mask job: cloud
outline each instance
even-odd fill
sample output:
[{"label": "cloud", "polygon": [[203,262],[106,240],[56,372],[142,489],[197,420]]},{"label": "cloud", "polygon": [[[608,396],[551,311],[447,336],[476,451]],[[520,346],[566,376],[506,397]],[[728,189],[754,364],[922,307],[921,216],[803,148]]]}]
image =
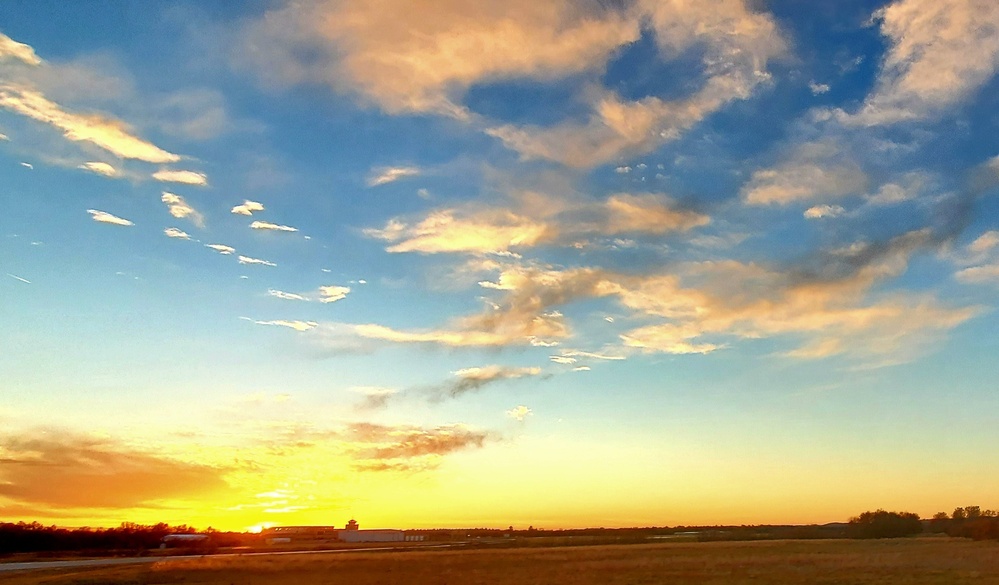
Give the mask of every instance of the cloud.
[{"label": "cloud", "polygon": [[826,84],[821,84],[814,81],[810,81],[808,85],[810,90],[813,95],[819,95],[824,94],[830,91],[830,86]]},{"label": "cloud", "polygon": [[187,218],[198,227],[204,227],[204,218],[202,214],[189,205],[183,197],[169,192],[162,192],[161,201],[166,204],[171,215],[176,218],[180,219]]},{"label": "cloud", "polygon": [[298,229],[290,226],[280,225],[262,221],[255,221],[250,224],[250,229],[261,230],[292,232],[297,232]]},{"label": "cloud", "polygon": [[263,204],[261,203],[249,200],[244,200],[243,204],[235,206],[231,209],[231,213],[240,215],[251,216],[255,212],[262,211],[265,209]]},{"label": "cloud", "polygon": [[968,250],[976,255],[990,251],[999,246],[999,231],[993,230],[989,230],[977,238],[970,244],[968,246]]},{"label": "cloud", "polygon": [[923,119],[940,115],[966,99],[994,76],[999,65],[999,4],[988,0],[899,0],[875,12],[872,20],[880,22],[881,33],[886,37],[889,45],[873,91],[855,115],[841,113],[841,119],[849,123],[869,126]]},{"label": "cloud", "polygon": [[[323,82],[343,91],[355,92],[390,113],[425,112],[460,115],[464,109],[457,102],[466,89],[478,82],[491,79],[531,78],[551,81],[573,73],[600,68],[619,46],[638,40],[640,23],[632,17],[615,10],[601,10],[591,3],[579,4],[557,1],[541,6],[527,0],[470,4],[456,0],[443,0],[429,10],[423,4],[400,1],[379,4],[326,2],[289,6],[271,12],[248,28],[244,57],[262,74],[282,83]],[[303,61],[303,50],[313,56]]]},{"label": "cloud", "polygon": [[0,133],[0,141],[9,141],[10,139],[6,134]]},{"label": "cloud", "polygon": [[214,250],[224,255],[231,255],[235,252],[235,248],[226,245],[220,244],[207,244],[204,246]]},{"label": "cloud", "polygon": [[408,166],[410,167],[382,167],[377,169],[373,169],[367,181],[368,187],[378,186],[393,182],[406,177],[416,176],[421,174],[421,170],[417,167]]},{"label": "cloud", "polygon": [[7,276],[26,284],[31,284],[31,281],[16,275],[10,273],[6,273]]},{"label": "cloud", "polygon": [[744,201],[750,205],[784,205],[800,201],[807,201],[820,197],[840,197],[864,192],[869,184],[867,175],[844,151],[840,146],[831,142],[814,142],[796,146],[794,155],[788,160],[773,168],[757,170],[741,191]]},{"label": "cloud", "polygon": [[190,185],[206,186],[208,183],[206,174],[183,170],[167,170],[163,169],[155,172],[151,175],[154,179],[163,182],[172,182]]},{"label": "cloud", "polygon": [[179,156],[163,150],[133,135],[127,125],[116,119],[96,114],[76,114],[65,111],[57,104],[49,100],[41,93],[32,89],[8,84],[0,85],[0,106],[20,114],[51,125],[63,131],[66,138],[71,141],[91,143],[119,157],[140,160],[152,163],[168,163],[180,160]]},{"label": "cloud", "polygon": [[9,58],[17,59],[23,63],[32,66],[38,66],[42,64],[42,60],[37,55],[32,47],[26,44],[15,41],[2,33],[0,33],[0,60],[5,60]]},{"label": "cloud", "polygon": [[454,372],[457,379],[431,389],[431,393],[438,399],[449,398],[456,398],[469,392],[478,390],[488,385],[505,380],[539,376],[542,371],[537,367],[511,367],[496,365],[465,368]]},{"label": "cloud", "polygon": [[88,209],[87,212],[92,215],[93,220],[98,222],[124,226],[134,226],[133,222],[116,216],[106,212],[92,209]]},{"label": "cloud", "polygon": [[356,423],[349,426],[344,435],[346,439],[354,443],[354,455],[358,468],[370,471],[409,471],[429,469],[438,466],[442,457],[463,450],[485,447],[486,442],[499,439],[493,432],[479,430],[463,425],[444,425],[431,428],[424,428],[409,426],[388,426],[369,423]]},{"label": "cloud", "polygon": [[332,303],[344,299],[351,291],[350,287],[333,285],[329,285],[327,286],[320,286],[319,290],[320,296],[320,302],[325,303]]},{"label": "cloud", "polygon": [[281,299],[287,300],[291,300],[308,301],[309,299],[304,296],[294,293],[289,293],[274,289],[269,289],[267,292],[269,296]]},{"label": "cloud", "polygon": [[969,267],[959,271],[954,275],[959,281],[978,284],[983,283],[999,283],[999,263]]},{"label": "cloud", "polygon": [[390,220],[383,229],[365,229],[363,234],[392,243],[386,250],[393,253],[410,252],[430,253],[451,252],[465,252],[482,253],[504,251],[520,246],[531,246],[546,238],[546,225],[504,210],[485,211],[469,216],[461,216],[457,210],[447,209],[434,212],[416,224],[408,224],[398,220]]},{"label": "cloud", "polygon": [[519,405],[505,412],[507,416],[521,422],[525,420],[527,417],[532,415],[533,413],[531,409],[523,405]]},{"label": "cloud", "polygon": [[[434,113],[478,123],[480,119],[462,103],[466,90],[479,83],[522,78],[550,82],[576,77],[590,80],[588,94],[581,97],[593,107],[590,119],[582,123],[567,121],[549,128],[509,125],[486,125],[486,131],[526,158],[546,158],[581,168],[610,161],[627,153],[648,152],[732,101],[749,97],[754,87],[767,80],[766,63],[786,50],[775,22],[767,15],[751,11],[742,0],[724,0],[720,5],[646,0],[631,3],[555,0],[540,5],[530,0],[472,4],[456,0],[435,3],[434,10],[403,0],[376,4],[329,2],[290,5],[269,13],[246,29],[246,48],[240,55],[260,74],[277,83],[321,82],[371,101],[389,113]],[[694,48],[704,48],[703,85],[690,96],[669,102],[654,96],[627,102],[598,84],[609,60],[642,36],[642,28],[650,28],[664,60],[674,59]]]},{"label": "cloud", "polygon": [[524,212],[500,208],[485,208],[470,206],[463,209],[446,209],[433,211],[422,219],[415,221],[393,218],[381,229],[365,229],[364,234],[393,244],[385,249],[390,252],[498,254],[510,253],[514,249],[571,242],[590,235],[611,236],[628,233],[660,235],[671,232],[682,232],[710,223],[710,217],[695,211],[681,208],[670,198],[662,194],[644,193],[637,194],[615,193],[605,200],[573,201],[560,201],[554,198],[535,197],[531,203],[522,203]]},{"label": "cloud", "polygon": [[31,164],[26,162],[21,162],[20,165],[30,170],[33,170],[34,168],[35,167]]},{"label": "cloud", "polygon": [[668,232],[685,231],[708,224],[711,220],[708,216],[689,210],[678,209],[671,200],[662,195],[648,194],[637,195],[620,193],[610,196],[605,204],[607,219],[606,225],[593,230],[603,235],[614,235],[624,233],[634,233],[663,234]]},{"label": "cloud", "polygon": [[54,432],[0,436],[0,450],[4,455],[0,460],[0,496],[24,503],[58,509],[73,508],[95,508],[124,509],[152,505],[160,501],[202,496],[228,489],[222,469],[164,457],[134,449],[116,441]]},{"label": "cloud", "polygon": [[171,227],[164,229],[164,233],[167,237],[181,239],[190,240],[190,235],[183,231],[175,227]]},{"label": "cloud", "polygon": [[391,399],[399,394],[398,390],[393,388],[379,387],[361,387],[357,388],[352,388],[353,391],[361,393],[364,397],[361,403],[355,406],[355,410],[364,411],[379,410],[385,408]]},{"label": "cloud", "polygon": [[[266,260],[259,259],[241,255],[237,257],[240,264],[250,264],[270,266],[276,266],[276,263],[271,262]],[[219,251],[223,253],[227,253],[220,250]]]},{"label": "cloud", "polygon": [[807,219],[833,218],[841,216],[845,213],[845,209],[838,205],[831,205],[826,204],[822,205],[814,206],[804,211],[803,216]]},{"label": "cloud", "polygon": [[114,177],[118,175],[118,171],[110,164],[102,162],[86,162],[78,166],[78,168],[85,170],[107,177]]},{"label": "cloud", "polygon": [[267,321],[261,320],[250,320],[254,323],[259,325],[276,326],[290,328],[300,332],[308,331],[318,326],[318,323],[313,321],[289,320],[271,320]]}]

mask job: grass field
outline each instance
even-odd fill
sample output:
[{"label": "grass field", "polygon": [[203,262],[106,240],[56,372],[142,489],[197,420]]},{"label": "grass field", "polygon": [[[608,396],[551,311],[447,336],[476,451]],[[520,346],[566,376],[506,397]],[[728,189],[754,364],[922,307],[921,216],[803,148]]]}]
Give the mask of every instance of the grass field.
[{"label": "grass field", "polygon": [[999,543],[943,538],[921,538],[874,541],[833,540],[689,543],[469,550],[449,550],[237,558],[209,558],[154,563],[149,565],[93,569],[49,570],[3,575],[4,584],[99,585],[182,584],[219,585],[293,584],[298,585],[341,584],[469,585],[484,584],[534,585],[713,584],[721,585],[768,584],[924,585],[999,584]]}]

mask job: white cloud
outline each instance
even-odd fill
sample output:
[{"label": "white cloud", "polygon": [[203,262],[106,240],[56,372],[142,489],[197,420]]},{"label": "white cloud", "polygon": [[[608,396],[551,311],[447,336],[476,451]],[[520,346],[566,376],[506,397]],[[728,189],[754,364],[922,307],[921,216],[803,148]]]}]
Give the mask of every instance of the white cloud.
[{"label": "white cloud", "polygon": [[338,301],[344,299],[351,291],[350,287],[333,285],[323,286],[319,287],[320,297],[321,295],[320,302],[325,303],[329,303]]},{"label": "white cloud", "polygon": [[49,100],[41,93],[32,89],[7,84],[0,86],[0,106],[62,130],[69,141],[88,142],[106,150],[119,157],[146,161],[152,163],[168,163],[180,160],[179,156],[163,150],[156,146],[133,135],[127,125],[119,120],[96,114],[76,114],[65,111],[57,104]]},{"label": "white cloud", "polygon": [[269,266],[276,266],[276,264],[272,262],[264,260],[241,255],[237,257],[240,264],[249,264]]},{"label": "white cloud", "polygon": [[860,193],[867,189],[868,178],[865,172],[846,154],[841,146],[830,142],[816,142],[796,146],[795,152],[790,159],[773,168],[757,170],[741,191],[744,201],[750,205],[787,204],[798,201],[807,201],[821,196],[838,197]]},{"label": "white cloud", "polygon": [[206,244],[205,246],[219,252],[220,254],[227,255],[231,255],[235,252],[235,248],[227,245],[219,244]]},{"label": "white cloud", "polygon": [[291,232],[297,232],[299,229],[285,225],[280,225],[268,222],[260,221],[255,221],[250,224],[250,229],[261,230]]},{"label": "white cloud", "polygon": [[20,165],[30,170],[34,170],[34,166],[30,163],[24,162],[20,162]]},{"label": "white cloud", "polygon": [[810,81],[808,85],[813,95],[818,95],[826,93],[830,91],[830,86],[826,84],[821,84],[814,81]]},{"label": "white cloud", "polygon": [[107,177],[114,177],[118,175],[118,171],[110,164],[103,162],[92,161],[81,164],[78,168],[85,170]]},{"label": "white cloud", "polygon": [[382,167],[377,169],[373,169],[367,180],[368,186],[378,186],[393,182],[406,177],[416,176],[422,173],[418,167],[406,166],[408,167]]},{"label": "white cloud", "polygon": [[206,174],[183,170],[170,170],[162,169],[153,173],[152,177],[157,180],[163,182],[172,182],[190,185],[206,186],[208,183]]},{"label": "white cloud", "polygon": [[231,213],[241,215],[250,216],[255,212],[262,211],[265,209],[263,204],[261,203],[249,200],[245,200],[242,204],[235,206],[231,209]]},{"label": "white cloud", "polygon": [[9,141],[10,139],[6,134],[0,133],[0,141]]},{"label": "white cloud", "polygon": [[845,213],[845,209],[838,205],[831,205],[825,204],[811,207],[804,212],[803,216],[808,219],[832,218],[841,216]]},{"label": "white cloud", "polygon": [[273,297],[286,300],[291,300],[308,301],[309,299],[302,295],[294,293],[290,293],[274,289],[269,289],[267,294]]},{"label": "white cloud", "polygon": [[28,280],[24,278],[10,273],[6,273],[6,275],[10,277],[23,283],[29,284],[33,284]]},{"label": "white cloud", "polygon": [[968,250],[973,253],[980,254],[991,250],[999,246],[999,231],[991,230],[984,233],[968,245]]},{"label": "white cloud", "polygon": [[169,192],[162,192],[161,201],[166,204],[171,215],[176,218],[180,219],[187,218],[199,227],[204,227],[204,217],[199,212],[189,205],[183,197]]},{"label": "white cloud", "polygon": [[4,60],[10,58],[16,59],[27,65],[38,66],[42,64],[42,60],[37,55],[32,47],[26,44],[15,41],[2,33],[0,33],[0,60]]},{"label": "white cloud", "polygon": [[268,321],[252,320],[255,324],[261,325],[276,326],[290,328],[300,332],[308,331],[318,326],[317,322],[310,321],[290,320],[272,320]]},{"label": "white cloud", "polygon": [[133,222],[111,214],[106,212],[92,209],[88,209],[87,211],[92,217],[94,221],[116,225],[125,226],[134,226]]},{"label": "white cloud", "polygon": [[164,233],[167,237],[181,239],[190,240],[190,235],[183,231],[175,227],[165,228]]},{"label": "white cloud", "polygon": [[991,0],[899,0],[877,11],[873,19],[879,21],[882,34],[887,38],[889,46],[873,92],[868,96],[860,110],[854,115],[840,114],[843,121],[865,125],[887,124],[936,116],[966,99],[994,76],[999,65],[999,4]]},{"label": "white cloud", "polygon": [[989,264],[971,267],[960,270],[955,275],[958,280],[967,283],[985,283],[994,282],[999,283],[999,263]]},{"label": "white cloud", "polygon": [[505,412],[507,416],[514,419],[518,421],[524,421],[526,417],[527,417],[533,414],[532,410],[526,406],[522,405],[519,405]]}]

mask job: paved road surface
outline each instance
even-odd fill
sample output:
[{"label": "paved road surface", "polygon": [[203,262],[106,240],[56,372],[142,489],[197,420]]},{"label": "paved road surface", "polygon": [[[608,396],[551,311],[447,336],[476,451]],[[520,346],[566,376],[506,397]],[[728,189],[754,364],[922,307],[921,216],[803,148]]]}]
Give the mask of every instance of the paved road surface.
[{"label": "paved road surface", "polygon": [[456,544],[438,544],[432,545],[399,547],[393,546],[351,549],[340,549],[320,551],[295,551],[240,553],[227,553],[211,555],[192,555],[113,558],[47,561],[20,562],[14,563],[0,563],[0,573],[6,572],[45,569],[94,567],[120,565],[127,565],[158,562],[171,562],[181,560],[199,559],[209,556],[213,558],[226,558],[260,556],[277,556],[310,554],[314,555],[356,552],[373,552],[399,550],[407,550],[433,548],[449,548]]}]

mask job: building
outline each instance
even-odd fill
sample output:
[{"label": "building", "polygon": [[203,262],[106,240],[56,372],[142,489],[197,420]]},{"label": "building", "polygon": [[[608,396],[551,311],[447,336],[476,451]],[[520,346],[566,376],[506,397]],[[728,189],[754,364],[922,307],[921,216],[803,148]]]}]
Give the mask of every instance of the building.
[{"label": "building", "polygon": [[391,542],[418,542],[424,540],[424,535],[414,534],[407,535],[403,530],[390,529],[376,530],[361,530],[357,521],[352,518],[342,530],[332,526],[279,526],[267,528],[261,531],[267,545],[317,543],[336,541],[348,543]]},{"label": "building", "polygon": [[338,531],[338,541],[355,543],[370,542],[401,542],[407,540],[404,531],[391,529],[379,530],[361,530],[356,520],[352,519],[346,525],[344,530]]}]

